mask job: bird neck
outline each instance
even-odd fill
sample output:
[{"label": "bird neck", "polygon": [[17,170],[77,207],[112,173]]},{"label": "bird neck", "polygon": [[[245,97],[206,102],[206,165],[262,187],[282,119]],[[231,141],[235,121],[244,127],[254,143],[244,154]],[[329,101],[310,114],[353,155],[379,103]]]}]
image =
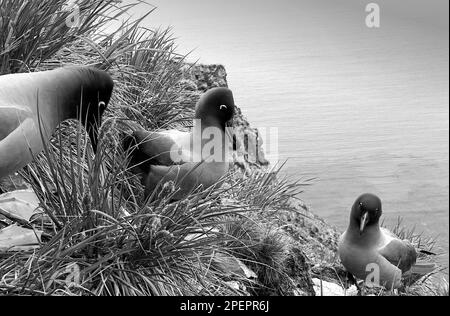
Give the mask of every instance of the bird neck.
[{"label": "bird neck", "polygon": [[232,141],[225,131],[225,125],[217,120],[212,119],[204,120],[196,119],[191,134],[191,144],[198,144],[202,155],[202,159],[212,159],[216,162],[227,162],[231,159],[229,155]]},{"label": "bird neck", "polygon": [[33,79],[38,88],[37,95],[46,97],[48,101],[53,103],[57,106],[48,107],[55,113],[51,113],[58,123],[65,120],[77,117],[76,101],[81,99],[81,83],[79,77],[70,71],[64,71],[60,69],[50,71],[36,73]]},{"label": "bird neck", "polygon": [[91,140],[92,145],[95,151],[97,144],[97,125],[100,124],[101,114],[97,103],[90,102],[91,98],[87,97],[89,92],[84,90],[84,87],[88,87],[90,83],[85,81],[77,70],[62,72],[57,74],[60,76],[58,94],[59,103],[63,106],[57,106],[59,112],[57,115],[58,119],[57,123],[71,119],[78,120],[85,128]]},{"label": "bird neck", "polygon": [[225,123],[221,121],[214,117],[207,116],[205,117],[197,117],[194,122],[194,129],[199,129],[203,132],[204,129],[214,127],[219,129],[222,131],[226,130],[225,129]]},{"label": "bird neck", "polygon": [[357,220],[352,219],[349,226],[347,231],[349,237],[353,243],[363,245],[365,246],[370,245],[377,244],[381,233],[379,223],[375,223],[365,227],[364,231],[361,234],[359,224]]}]

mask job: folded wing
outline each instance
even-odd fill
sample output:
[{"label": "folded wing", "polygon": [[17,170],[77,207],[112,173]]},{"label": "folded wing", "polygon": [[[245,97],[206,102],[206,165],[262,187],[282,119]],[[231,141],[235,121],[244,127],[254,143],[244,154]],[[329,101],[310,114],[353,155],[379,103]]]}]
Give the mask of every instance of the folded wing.
[{"label": "folded wing", "polygon": [[404,273],[410,270],[412,266],[416,263],[417,257],[417,253],[414,246],[410,242],[406,240],[401,240],[397,238],[393,238],[390,242],[383,247],[379,249],[379,254],[385,258],[393,265],[397,267]]}]

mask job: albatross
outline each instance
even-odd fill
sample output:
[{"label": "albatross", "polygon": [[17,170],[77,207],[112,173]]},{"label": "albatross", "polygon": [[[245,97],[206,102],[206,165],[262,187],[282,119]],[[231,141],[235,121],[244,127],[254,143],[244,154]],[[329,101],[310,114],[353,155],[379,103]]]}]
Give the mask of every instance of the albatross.
[{"label": "albatross", "polygon": [[200,186],[207,188],[215,184],[228,172],[230,163],[227,147],[231,141],[226,132],[226,125],[233,117],[235,110],[234,98],[231,90],[227,88],[213,88],[204,93],[196,104],[194,124],[193,128],[187,132],[176,130],[168,130],[156,132],[151,132],[141,129],[134,130],[133,134],[125,140],[125,149],[131,149],[131,168],[133,172],[142,176],[142,181],[145,186],[145,195],[148,196],[163,184],[171,181],[176,184],[179,190],[174,196],[174,200],[179,200]]},{"label": "albatross", "polygon": [[402,240],[385,228],[380,227],[379,222],[382,212],[382,202],[378,196],[371,194],[362,194],[355,202],[352,207],[350,217],[350,222],[348,228],[339,240],[339,246],[338,250],[340,259],[346,270],[359,279],[367,281],[366,284],[380,286],[390,290],[400,288],[403,275],[412,273],[414,274],[425,275],[435,270],[435,264],[424,262],[417,262],[418,253],[414,246],[407,240]]},{"label": "albatross", "polygon": [[97,144],[98,125],[101,121],[101,117],[110,100],[114,84],[110,75],[103,71],[89,67],[64,67],[55,70],[29,73],[11,74],[0,76],[0,178],[7,176],[19,170],[31,162],[35,156],[43,150],[44,143],[48,141],[60,123],[69,119],[78,119],[84,124],[95,152]]}]

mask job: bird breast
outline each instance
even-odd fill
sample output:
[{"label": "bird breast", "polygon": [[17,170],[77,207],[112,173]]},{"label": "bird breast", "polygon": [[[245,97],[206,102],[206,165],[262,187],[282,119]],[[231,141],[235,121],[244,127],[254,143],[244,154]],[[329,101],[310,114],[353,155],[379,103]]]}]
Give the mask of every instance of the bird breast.
[{"label": "bird breast", "polygon": [[34,116],[32,112],[28,109],[23,107],[18,106],[14,106],[2,105],[0,102],[0,115],[1,119],[0,132],[0,141],[4,139],[12,132],[18,128],[22,122],[28,118],[32,118]]}]

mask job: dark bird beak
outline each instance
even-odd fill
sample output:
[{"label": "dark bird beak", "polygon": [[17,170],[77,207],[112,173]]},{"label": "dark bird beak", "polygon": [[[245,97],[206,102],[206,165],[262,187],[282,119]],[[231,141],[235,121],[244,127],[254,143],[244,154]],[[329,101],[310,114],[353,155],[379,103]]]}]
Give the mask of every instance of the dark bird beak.
[{"label": "dark bird beak", "polygon": [[360,234],[362,234],[369,220],[369,216],[368,212],[364,212],[366,213],[363,213],[360,219]]}]

